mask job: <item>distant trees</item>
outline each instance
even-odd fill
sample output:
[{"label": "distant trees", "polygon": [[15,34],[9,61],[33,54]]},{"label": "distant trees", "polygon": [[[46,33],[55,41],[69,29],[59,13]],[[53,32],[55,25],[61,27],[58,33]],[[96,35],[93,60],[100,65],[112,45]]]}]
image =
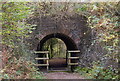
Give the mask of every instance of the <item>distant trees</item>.
[{"label": "distant trees", "polygon": [[55,38],[50,38],[52,39],[48,39],[44,44],[42,50],[48,50],[50,52],[49,55],[50,59],[54,58],[58,58],[63,57],[61,58],[66,58],[66,51],[67,49],[65,44],[61,39]]}]

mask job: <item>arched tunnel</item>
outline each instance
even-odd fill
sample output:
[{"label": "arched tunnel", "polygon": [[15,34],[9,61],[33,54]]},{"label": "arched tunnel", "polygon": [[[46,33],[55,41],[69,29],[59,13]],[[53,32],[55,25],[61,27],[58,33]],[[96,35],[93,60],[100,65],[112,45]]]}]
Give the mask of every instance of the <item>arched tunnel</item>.
[{"label": "arched tunnel", "polygon": [[[32,34],[30,39],[28,39],[28,40],[31,45],[30,49],[36,51],[47,51],[42,49],[44,45],[45,42],[52,38],[57,38],[61,40],[65,43],[66,47],[66,49],[67,51],[72,50],[80,50],[80,52],[78,53],[71,53],[73,57],[78,57],[80,58],[77,60],[72,60],[72,62],[76,62],[80,64],[77,65],[84,67],[82,66],[86,66],[89,65],[92,59],[88,57],[91,57],[90,53],[91,54],[93,54],[93,52],[88,50],[89,47],[91,43],[92,39],[93,41],[92,37],[92,34],[94,34],[90,32],[92,32],[90,27],[88,27],[87,22],[87,18],[83,16],[77,14],[69,15],[64,15],[62,18],[59,14],[60,18],[59,19],[58,14],[54,16],[50,15],[51,16],[42,16],[40,19],[39,17],[31,19],[30,22],[31,23],[37,24],[38,25],[34,28],[36,28]],[[38,61],[38,64],[43,63],[44,65],[44,62],[42,61]],[[44,56],[40,54],[39,54],[37,54],[40,58]],[[66,16],[68,17],[67,21],[64,16]],[[74,69],[74,66],[72,66],[72,69]],[[66,66],[68,65],[66,62]],[[42,68],[44,67],[40,67],[38,68]],[[57,21],[56,19],[57,17]],[[67,58],[66,59],[67,61]],[[78,61],[79,60],[79,63]]]},{"label": "arched tunnel", "polygon": [[[53,68],[51,69],[55,68],[59,69],[64,68],[62,69],[67,68],[68,64],[67,59],[68,61],[67,55],[68,57],[67,53],[68,49],[69,51],[72,50],[78,50],[78,49],[74,41],[75,40],[73,40],[68,36],[64,34],[60,33],[52,33],[54,34],[50,34],[44,37],[39,43],[37,49],[37,51],[49,51],[47,50],[42,49],[45,42],[50,39],[53,38],[57,38],[62,40],[66,46],[66,57],[63,59],[57,59],[59,58],[54,59],[50,59],[49,62],[50,66],[49,64],[49,68]],[[75,54],[71,54],[71,57],[74,57],[78,55],[79,54],[73,53]],[[44,65],[44,61],[39,60],[38,63],[38,64],[43,63]],[[43,57],[43,54],[38,54],[38,57]],[[71,62],[74,62],[72,63],[79,61],[77,60],[71,60]],[[72,70],[75,66],[72,66],[71,69]],[[38,67],[42,69],[44,67]]]}]

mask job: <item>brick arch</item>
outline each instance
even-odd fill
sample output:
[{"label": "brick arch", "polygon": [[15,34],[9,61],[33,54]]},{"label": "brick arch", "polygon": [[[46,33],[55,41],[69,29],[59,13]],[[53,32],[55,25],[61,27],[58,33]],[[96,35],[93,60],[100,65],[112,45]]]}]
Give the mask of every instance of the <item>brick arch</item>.
[{"label": "brick arch", "polygon": [[[44,44],[48,40],[52,38],[58,38],[58,39],[61,39],[65,44],[66,45],[67,49],[66,51],[68,50],[78,50],[77,44],[76,41],[72,38],[72,36],[70,37],[69,34],[68,35],[66,35],[62,33],[52,33],[52,34],[49,34],[45,36],[39,42],[37,47],[37,51],[45,51],[45,50],[42,50],[42,48]],[[63,59],[58,59],[58,60],[61,60],[62,63],[64,59],[66,60],[66,63],[64,62],[65,65],[64,65],[64,67],[67,67],[68,64],[67,59],[68,57],[67,57],[68,56],[66,52],[66,58]],[[79,55],[75,53],[71,54],[71,56],[74,56],[74,57],[79,57]],[[71,60],[71,62],[75,63],[75,62],[78,63],[79,60]],[[44,64],[44,61],[38,61],[38,64],[41,64],[42,63]],[[76,66],[71,66],[71,71],[73,71],[73,70]],[[40,57],[40,58],[43,57],[43,54],[39,54],[38,57]],[[50,66],[53,66],[54,63],[53,62],[50,62]],[[56,65],[54,65],[55,67],[58,67],[59,64]],[[41,67],[38,67],[42,69]],[[51,63],[53,63],[51,64]],[[56,63],[55,63],[56,64]]]},{"label": "brick arch", "polygon": [[68,14],[67,19],[68,17],[67,21],[64,17],[62,17],[56,20],[54,17],[58,16],[57,15],[55,16],[43,16],[40,18],[35,18],[31,20],[29,20],[29,22],[37,25],[36,28],[36,29],[37,30],[33,31],[33,35],[31,39],[30,40],[31,45],[32,43],[31,49],[36,50],[37,50],[37,46],[42,39],[47,36],[55,33],[59,33],[69,37],[71,39],[75,41],[73,42],[77,45],[76,46],[79,50],[81,49],[81,45],[85,43],[84,42],[88,41],[89,42],[88,38],[89,39],[91,37],[90,32],[91,31],[89,27],[87,27],[87,19],[83,16],[75,14],[76,15],[69,16]]},{"label": "brick arch", "polygon": [[[28,18],[28,23],[37,25],[36,28],[31,35],[32,36],[28,39],[26,39],[30,44],[30,46],[31,44],[30,49],[33,51],[37,50],[38,45],[45,37],[55,33],[58,33],[63,34],[67,36],[72,40],[73,40],[77,48],[77,49],[81,51],[81,53],[79,54],[81,58],[80,63],[81,65],[79,66],[90,66],[92,61],[97,59],[101,57],[103,55],[107,53],[103,51],[105,50],[103,49],[102,48],[99,44],[95,43],[95,45],[92,45],[93,42],[91,42],[95,39],[97,32],[96,34],[96,30],[92,29],[91,28],[87,26],[87,18],[83,16],[81,16],[81,13],[78,13],[78,14],[73,11],[74,12],[71,12],[73,13],[65,11],[67,12],[63,12],[55,14],[46,15],[42,13],[43,14],[37,14],[29,19]],[[98,50],[99,48],[99,52]]]},{"label": "brick arch", "polygon": [[[75,43],[70,42],[72,43],[71,46],[69,44],[67,45],[69,48],[70,49],[73,49],[73,48],[71,48],[72,46],[73,45],[76,45],[72,47],[75,47],[74,48],[75,49],[77,49],[81,51],[78,55],[84,60],[87,60],[81,57],[85,57],[83,56],[89,57],[87,56],[91,54],[87,51],[86,51],[89,47],[91,43],[93,34],[94,33],[91,29],[91,28],[87,26],[87,18],[83,16],[76,14],[73,15],[65,15],[65,17],[60,17],[57,19],[55,18],[59,15],[48,15],[40,17],[36,17],[29,20],[29,23],[34,24],[36,24],[37,25],[35,30],[33,32],[30,39],[28,39],[29,43],[31,44],[31,48],[30,49],[35,51],[36,49],[37,51],[40,44],[40,41],[42,41],[48,37],[47,39],[51,36],[56,33],[60,35],[64,36],[62,38],[66,37],[67,38],[68,36],[68,39],[65,40],[69,41],[71,40]],[[89,61],[85,61],[87,65],[88,62]],[[67,19],[65,18],[67,16]],[[91,53],[92,55],[92,52]]]},{"label": "brick arch", "polygon": [[76,44],[75,40],[74,40],[68,36],[62,33],[53,33],[48,35],[47,35],[41,40],[40,41],[37,47],[37,50],[42,50],[42,47],[43,45],[48,39],[53,38],[58,38],[62,40],[65,44],[67,48],[67,50],[77,50],[78,49]]}]

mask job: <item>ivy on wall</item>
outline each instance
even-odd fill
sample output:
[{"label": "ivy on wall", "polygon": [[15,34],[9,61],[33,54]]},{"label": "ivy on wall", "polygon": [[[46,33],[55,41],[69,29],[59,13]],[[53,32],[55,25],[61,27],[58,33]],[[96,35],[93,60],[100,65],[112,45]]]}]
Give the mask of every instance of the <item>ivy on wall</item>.
[{"label": "ivy on wall", "polygon": [[[118,79],[118,66],[117,67],[116,64],[118,65],[119,59],[120,58],[119,53],[119,48],[120,50],[119,44],[119,40],[120,24],[119,17],[120,19],[119,8],[119,3],[94,3],[90,4],[85,4],[81,5],[81,8],[76,9],[77,14],[78,13],[81,13],[85,15],[88,19],[88,26],[96,33],[95,42],[91,45],[97,44],[95,43],[103,44],[103,49],[107,51],[107,54],[102,57],[99,61],[91,63],[94,65],[90,68],[82,68],[78,67],[77,71],[82,72],[87,76],[89,75],[90,76],[86,78],[99,79]],[[108,59],[107,64],[109,65],[106,67],[104,67],[106,64],[104,60]]]}]

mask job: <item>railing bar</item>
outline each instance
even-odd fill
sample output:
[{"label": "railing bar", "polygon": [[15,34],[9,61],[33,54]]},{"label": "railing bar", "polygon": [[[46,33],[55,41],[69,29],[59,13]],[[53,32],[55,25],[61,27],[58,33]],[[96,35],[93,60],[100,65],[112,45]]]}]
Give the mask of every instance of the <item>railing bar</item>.
[{"label": "railing bar", "polygon": [[49,66],[49,64],[35,64],[35,66]]},{"label": "railing bar", "polygon": [[33,53],[42,53],[46,54],[50,52],[48,51],[36,51]]},{"label": "railing bar", "polygon": [[48,58],[34,58],[37,59],[50,59]]},{"label": "railing bar", "polygon": [[72,50],[67,52],[74,52],[72,53],[76,52],[80,52],[80,50]]}]

